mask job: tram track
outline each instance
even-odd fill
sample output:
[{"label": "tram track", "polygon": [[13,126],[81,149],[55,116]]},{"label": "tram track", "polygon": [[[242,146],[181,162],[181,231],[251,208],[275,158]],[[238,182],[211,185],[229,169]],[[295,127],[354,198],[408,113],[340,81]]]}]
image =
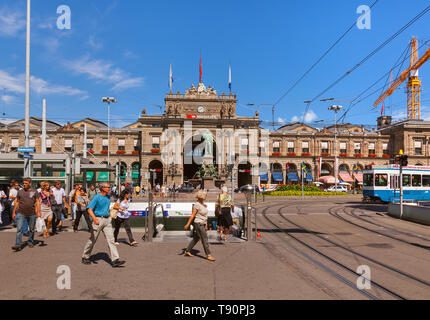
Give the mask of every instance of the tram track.
[{"label": "tram track", "polygon": [[282,208],[279,209],[279,214],[281,218],[300,229],[334,246],[342,249],[356,256],[358,256],[364,259],[382,267],[398,274],[408,279],[413,280],[425,286],[430,287],[430,282],[426,281],[392,266],[386,264],[382,262],[368,256],[357,251],[346,247],[336,242],[321,236],[309,230],[294,222],[290,219],[286,217],[280,212]]},{"label": "tram track", "polygon": [[[282,237],[276,232],[272,231],[280,240],[300,255],[315,265],[357,292],[366,297],[373,300],[380,300],[380,298],[364,290],[359,289],[355,283],[349,280],[338,272],[329,267],[320,261],[312,257],[303,250],[301,250],[286,239]],[[262,217],[270,224],[275,227],[283,233],[311,251],[321,257],[347,272],[348,275],[353,276],[355,278],[363,276],[339,261],[331,257],[286,231],[278,224],[269,218],[266,213],[269,208],[265,208],[262,212]],[[376,282],[372,281],[372,285],[389,295],[391,297],[401,300],[407,299]],[[277,213],[280,214],[281,210],[291,206],[296,206],[297,202],[286,207],[285,205],[278,209]]]},{"label": "tram track", "polygon": [[[341,216],[336,212],[332,210],[337,207],[333,207],[328,210],[330,215],[344,222],[357,227],[376,234],[395,240],[409,245],[429,251],[430,251],[430,247],[411,242],[407,240],[387,234],[384,232],[372,229],[349,220]],[[382,227],[388,230],[394,231],[407,235],[406,232],[400,231],[393,228],[382,226],[384,225],[374,224],[380,227]],[[343,206],[342,208],[344,213],[350,216]],[[416,237],[422,240],[425,240],[430,241],[430,240],[424,238]]]}]

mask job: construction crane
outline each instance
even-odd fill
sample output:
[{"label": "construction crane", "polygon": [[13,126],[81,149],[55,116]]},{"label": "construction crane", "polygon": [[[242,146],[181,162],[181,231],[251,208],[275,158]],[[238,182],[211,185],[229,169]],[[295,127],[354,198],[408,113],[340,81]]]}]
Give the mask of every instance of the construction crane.
[{"label": "construction crane", "polygon": [[414,37],[413,37],[410,44],[411,50],[410,61],[410,65],[408,69],[404,70],[401,74],[389,87],[376,101],[373,106],[376,107],[387,97],[391,95],[396,89],[402,83],[408,78],[407,89],[407,115],[408,119],[421,119],[420,108],[420,104],[421,82],[418,77],[418,70],[426,61],[430,59],[430,49],[428,49],[424,55],[418,60],[418,40]]}]

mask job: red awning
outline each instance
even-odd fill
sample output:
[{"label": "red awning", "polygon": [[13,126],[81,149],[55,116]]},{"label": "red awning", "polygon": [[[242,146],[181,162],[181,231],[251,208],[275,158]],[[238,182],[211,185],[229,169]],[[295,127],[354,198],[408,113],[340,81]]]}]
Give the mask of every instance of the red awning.
[{"label": "red awning", "polygon": [[[323,176],[318,179],[319,181],[324,183],[325,184],[334,184],[336,183],[335,178],[334,176]],[[339,181],[340,180],[336,181],[339,182]]]},{"label": "red awning", "polygon": [[340,172],[339,175],[340,179],[344,181],[345,182],[349,183],[353,183],[354,181],[354,179],[348,174],[350,173],[344,172]]},{"label": "red awning", "polygon": [[363,182],[363,173],[355,173],[353,174],[355,179],[359,182]]}]

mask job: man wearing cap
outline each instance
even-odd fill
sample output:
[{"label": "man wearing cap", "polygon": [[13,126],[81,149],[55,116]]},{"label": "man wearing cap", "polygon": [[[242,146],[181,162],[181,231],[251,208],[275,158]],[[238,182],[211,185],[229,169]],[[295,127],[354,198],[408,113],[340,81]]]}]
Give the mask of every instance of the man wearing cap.
[{"label": "man wearing cap", "polygon": [[110,216],[110,205],[111,203],[109,195],[110,187],[109,183],[103,183],[99,186],[100,191],[91,201],[87,207],[89,214],[93,221],[93,227],[90,233],[90,238],[85,246],[82,258],[82,264],[91,264],[90,257],[93,248],[101,232],[103,232],[107,241],[111,255],[112,267],[119,267],[126,262],[119,260],[119,255],[114,239],[111,217]]}]

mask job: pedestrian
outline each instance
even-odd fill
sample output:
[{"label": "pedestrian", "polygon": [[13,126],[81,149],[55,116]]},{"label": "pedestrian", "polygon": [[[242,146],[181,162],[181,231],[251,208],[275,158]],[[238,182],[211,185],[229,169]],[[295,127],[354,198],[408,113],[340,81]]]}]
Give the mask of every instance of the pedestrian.
[{"label": "pedestrian", "polygon": [[166,187],[163,185],[161,189],[161,195],[163,198],[166,197]]},{"label": "pedestrian", "polygon": [[234,229],[237,233],[240,229],[240,217],[241,217],[243,213],[241,208],[237,206],[234,206],[234,204],[232,204],[231,209],[232,223],[233,221],[232,229]]},{"label": "pedestrian", "polygon": [[111,255],[111,267],[118,267],[122,265],[126,262],[119,260],[119,254],[117,248],[114,243],[114,240],[112,224],[112,220],[110,216],[110,200],[109,193],[110,187],[109,183],[102,183],[100,186],[100,191],[92,200],[87,207],[88,208],[88,212],[93,222],[92,229],[90,233],[90,238],[86,244],[83,252],[82,261],[83,264],[91,264],[90,257],[93,248],[101,232],[103,232],[107,241]]},{"label": "pedestrian", "polygon": [[77,196],[79,192],[80,185],[75,183],[74,188],[69,194],[69,206],[71,209],[72,220],[74,221],[76,217],[77,203]]},{"label": "pedestrian", "polygon": [[90,202],[97,193],[96,188],[95,190],[95,186],[96,185],[92,184],[91,183],[90,188],[88,192],[88,200],[89,198]]},{"label": "pedestrian", "polygon": [[123,224],[128,236],[130,245],[134,246],[138,244],[134,239],[131,231],[129,219],[130,219],[130,214],[128,210],[129,206],[129,200],[130,194],[128,191],[124,191],[120,196],[120,199],[115,203],[114,208],[118,210],[118,214],[116,219],[114,221],[115,228],[114,233],[115,245],[119,245],[117,239],[121,225]]},{"label": "pedestrian", "polygon": [[135,188],[135,192],[137,198],[138,197],[140,196],[140,187],[138,184]]},{"label": "pedestrian", "polygon": [[31,178],[23,178],[23,189],[19,190],[17,196],[15,200],[13,215],[13,219],[17,218],[16,219],[17,227],[16,240],[16,244],[11,249],[17,252],[22,250],[22,239],[23,227],[24,221],[27,221],[29,228],[29,235],[27,243],[29,248],[34,248],[34,231],[36,220],[36,216],[37,218],[41,217],[40,208],[40,200],[39,195],[36,190],[31,189]]},{"label": "pedestrian", "polygon": [[228,193],[228,189],[225,185],[222,188],[222,193],[218,197],[216,204],[216,206],[220,207],[220,214],[218,218],[218,224],[220,227],[220,239],[226,241],[228,237],[230,228],[233,224],[231,213],[232,203],[232,199]]},{"label": "pedestrian", "polygon": [[55,234],[57,233],[57,227],[61,232],[64,217],[63,212],[63,208],[67,208],[66,197],[64,189],[61,186],[61,182],[59,181],[55,181],[55,186],[53,189],[53,196],[54,194],[56,204],[52,207],[53,211],[52,233]]},{"label": "pedestrian", "polygon": [[13,226],[16,227],[16,223],[15,222],[12,218],[12,215],[14,206],[14,202],[18,192],[19,188],[19,184],[16,182],[15,181],[11,189],[10,187],[9,194],[9,212],[10,218],[13,222]]},{"label": "pedestrian", "polygon": [[77,194],[77,205],[76,218],[73,226],[74,232],[78,232],[79,223],[82,216],[84,216],[84,218],[87,224],[89,230],[91,233],[92,223],[92,222],[89,215],[87,211],[87,207],[90,202],[90,200],[86,193],[86,191],[83,187],[79,189],[79,194]]},{"label": "pedestrian", "polygon": [[53,194],[50,189],[50,185],[49,182],[42,182],[41,185],[40,200],[40,204],[41,218],[46,221],[45,222],[46,228],[43,232],[43,238],[49,238],[49,230],[51,227],[53,215],[52,207],[55,203],[55,198]]},{"label": "pedestrian", "polygon": [[208,211],[207,206],[204,202],[207,196],[207,192],[200,191],[196,194],[197,202],[193,206],[192,214],[184,228],[186,231],[192,223],[194,227],[194,233],[193,238],[184,252],[185,256],[193,257],[190,251],[196,245],[199,240],[201,240],[207,259],[211,261],[215,261],[215,258],[212,256],[209,248],[207,232],[207,227]]},{"label": "pedestrian", "polygon": [[6,206],[5,204],[6,204],[8,200],[7,199],[6,193],[2,190],[0,190],[0,225],[3,224],[2,215],[5,210]]}]

